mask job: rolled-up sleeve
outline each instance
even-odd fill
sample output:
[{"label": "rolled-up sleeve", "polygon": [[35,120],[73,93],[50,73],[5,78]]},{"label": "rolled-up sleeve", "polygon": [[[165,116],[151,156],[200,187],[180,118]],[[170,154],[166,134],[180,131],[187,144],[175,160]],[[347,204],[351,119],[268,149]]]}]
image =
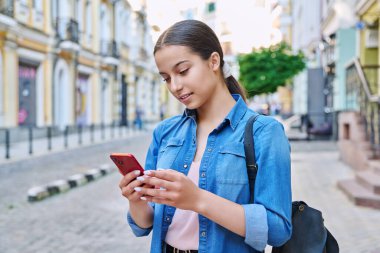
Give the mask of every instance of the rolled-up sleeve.
[{"label": "rolled-up sleeve", "polygon": [[142,228],[137,225],[131,216],[129,212],[127,212],[127,221],[133,232],[135,236],[139,237],[144,236],[146,236],[151,232],[152,228],[153,227],[147,228]]},{"label": "rolled-up sleeve", "polygon": [[244,210],[245,214],[245,220],[246,230],[245,243],[246,243],[258,251],[262,251],[264,250],[268,240],[268,232],[267,215],[265,207],[261,205],[257,204],[250,204],[248,205],[243,205]]},{"label": "rolled-up sleeve", "polygon": [[257,250],[263,250],[266,244],[273,246],[282,246],[291,236],[292,231],[291,216],[291,202],[292,204],[291,191],[290,160],[290,146],[281,124],[273,119],[268,122],[264,119],[265,122],[257,122],[258,126],[254,133],[255,149],[256,161],[259,167],[256,179],[255,188],[254,204],[244,205],[246,221],[246,235],[245,242]]}]

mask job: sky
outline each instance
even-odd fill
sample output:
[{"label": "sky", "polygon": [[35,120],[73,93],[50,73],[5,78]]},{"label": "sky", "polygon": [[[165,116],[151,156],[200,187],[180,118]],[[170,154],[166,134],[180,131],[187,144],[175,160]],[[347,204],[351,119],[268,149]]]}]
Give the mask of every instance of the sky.
[{"label": "sky", "polygon": [[[218,0],[216,5],[217,11],[217,23],[224,23],[231,33],[229,37],[232,41],[233,47],[236,52],[246,53],[251,51],[253,47],[269,46],[271,42],[270,36],[273,31],[272,26],[272,17],[268,9],[255,6],[255,1],[249,0]],[[156,25],[160,27],[160,31],[152,35],[154,41],[158,38],[159,34],[175,22],[183,19],[181,11],[189,9],[194,9],[203,10],[205,5],[206,0],[147,0],[147,10],[148,22],[152,25]],[[201,15],[193,17],[200,20],[202,11],[197,12]],[[218,39],[223,40],[223,38]]]}]

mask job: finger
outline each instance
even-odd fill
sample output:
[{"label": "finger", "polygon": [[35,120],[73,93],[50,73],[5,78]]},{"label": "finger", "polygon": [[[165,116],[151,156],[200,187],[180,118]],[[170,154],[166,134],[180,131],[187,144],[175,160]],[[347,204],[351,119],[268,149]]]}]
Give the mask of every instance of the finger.
[{"label": "finger", "polygon": [[125,187],[121,188],[121,191],[122,195],[128,198],[129,198],[129,197],[134,191],[134,189],[129,187]]},{"label": "finger", "polygon": [[141,200],[141,198],[143,195],[141,193],[137,192],[133,192],[133,193],[129,195],[128,200],[133,201]]},{"label": "finger", "polygon": [[152,186],[159,187],[169,190],[175,189],[175,183],[158,178],[154,177],[146,176],[141,176],[136,178],[137,180],[135,181],[140,181]]},{"label": "finger", "polygon": [[178,180],[183,174],[174,170],[168,169],[164,169],[166,170],[149,170],[144,172],[144,174],[149,176],[159,178],[164,180],[173,182],[178,181]]},{"label": "finger", "polygon": [[135,187],[134,190],[144,195],[152,197],[163,198],[171,199],[172,197],[172,193],[169,193],[168,191],[160,189],[149,188],[139,187]]},{"label": "finger", "polygon": [[136,180],[133,181],[127,185],[121,188],[122,194],[122,195],[127,197],[133,193],[135,191],[134,188],[139,187],[141,187],[143,184],[143,182]]},{"label": "finger", "polygon": [[159,198],[148,196],[141,196],[140,199],[148,202],[153,202],[155,203],[167,205],[174,206],[174,202],[164,198]]},{"label": "finger", "polygon": [[133,180],[140,175],[140,171],[136,170],[134,171],[133,171],[129,173],[128,173],[120,180],[119,187],[122,188],[127,185]]}]

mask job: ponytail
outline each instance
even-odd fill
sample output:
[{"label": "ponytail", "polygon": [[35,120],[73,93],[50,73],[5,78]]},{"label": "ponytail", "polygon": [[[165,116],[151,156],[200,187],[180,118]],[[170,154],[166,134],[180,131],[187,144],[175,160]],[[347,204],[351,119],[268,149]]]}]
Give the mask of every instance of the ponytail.
[{"label": "ponytail", "polygon": [[228,89],[231,94],[238,94],[242,97],[245,102],[247,102],[246,93],[245,89],[239,83],[231,74],[227,79],[225,79]]}]

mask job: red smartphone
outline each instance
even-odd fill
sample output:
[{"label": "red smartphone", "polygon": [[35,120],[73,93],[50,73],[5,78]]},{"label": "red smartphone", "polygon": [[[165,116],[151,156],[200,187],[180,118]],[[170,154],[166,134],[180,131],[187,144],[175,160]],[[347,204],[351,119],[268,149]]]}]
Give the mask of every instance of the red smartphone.
[{"label": "red smartphone", "polygon": [[128,153],[112,153],[110,156],[111,160],[115,163],[119,170],[119,171],[123,176],[130,172],[134,171],[135,170],[139,170],[141,175],[143,174],[144,170],[137,160],[132,154]]}]

